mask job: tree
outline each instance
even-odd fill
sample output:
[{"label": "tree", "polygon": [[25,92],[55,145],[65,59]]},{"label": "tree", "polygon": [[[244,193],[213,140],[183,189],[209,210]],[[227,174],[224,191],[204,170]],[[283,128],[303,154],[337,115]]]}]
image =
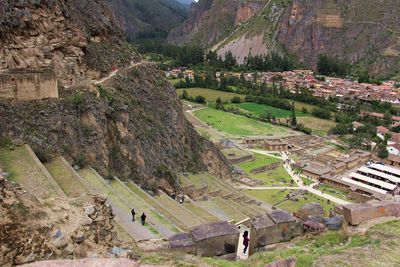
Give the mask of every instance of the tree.
[{"label": "tree", "polygon": [[223,110],[224,108],[224,106],[222,102],[221,98],[218,97],[215,102],[215,105],[216,109]]},{"label": "tree", "polygon": [[225,53],[224,67],[229,70],[230,70],[235,66],[237,65],[237,61],[235,57],[233,55],[231,51],[229,51]]},{"label": "tree", "polygon": [[328,119],[328,121],[331,117],[331,112],[328,110],[317,107],[318,108],[315,108],[312,112],[312,114],[316,117],[324,119]]},{"label": "tree", "polygon": [[291,119],[291,126],[294,127],[297,125],[297,121],[295,107],[294,102],[292,102],[291,112],[292,110]]},{"label": "tree", "polygon": [[182,99],[187,100],[189,98],[188,94],[186,90],[183,90],[182,94],[181,98],[182,96]]},{"label": "tree", "polygon": [[200,95],[198,96],[196,96],[194,100],[195,100],[196,103],[205,104],[206,104],[206,100],[205,97],[204,97]]},{"label": "tree", "polygon": [[377,154],[379,158],[384,159],[388,157],[389,155],[388,151],[387,150],[386,145],[385,143],[381,143],[378,145],[378,149]]},{"label": "tree", "polygon": [[384,115],[384,120],[383,118],[385,126],[390,126],[392,123],[392,116],[390,112],[388,111],[386,111]]}]

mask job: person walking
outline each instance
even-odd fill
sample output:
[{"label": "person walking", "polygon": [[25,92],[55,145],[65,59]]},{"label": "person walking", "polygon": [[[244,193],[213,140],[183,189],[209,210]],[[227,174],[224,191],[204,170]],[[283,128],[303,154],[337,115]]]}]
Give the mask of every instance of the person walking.
[{"label": "person walking", "polygon": [[243,235],[243,243],[244,247],[243,254],[246,254],[247,248],[248,250],[249,242],[250,240],[248,236],[249,234],[248,230],[247,232],[246,230]]},{"label": "person walking", "polygon": [[145,221],[147,216],[146,216],[144,212],[141,216],[141,222],[143,227],[145,225]]},{"label": "person walking", "polygon": [[135,221],[135,217],[136,213],[134,209],[134,208],[131,210],[132,218],[133,223]]}]

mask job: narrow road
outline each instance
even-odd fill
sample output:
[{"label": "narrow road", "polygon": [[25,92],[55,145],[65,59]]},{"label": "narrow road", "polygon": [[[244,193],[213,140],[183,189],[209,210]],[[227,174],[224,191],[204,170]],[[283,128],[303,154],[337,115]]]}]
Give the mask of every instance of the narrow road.
[{"label": "narrow road", "polygon": [[[115,69],[117,70],[112,71],[109,75],[99,80],[92,80],[92,83],[96,85],[101,84],[105,82],[110,79],[116,75],[117,75],[120,70],[120,69]],[[148,64],[154,64],[153,62],[141,61],[140,62],[134,63],[132,61],[131,65],[125,68],[121,69],[121,70],[128,70],[137,67],[141,65]]]}]

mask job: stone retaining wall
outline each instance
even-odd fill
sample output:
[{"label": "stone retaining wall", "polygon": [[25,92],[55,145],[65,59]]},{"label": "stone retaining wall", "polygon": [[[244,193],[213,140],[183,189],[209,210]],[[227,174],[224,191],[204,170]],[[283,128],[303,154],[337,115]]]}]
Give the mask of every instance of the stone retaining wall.
[{"label": "stone retaining wall", "polygon": [[390,217],[388,216],[400,217],[400,202],[394,201],[382,201],[380,202],[375,202],[360,204],[350,204],[343,207],[344,218],[352,225],[358,225],[372,219],[383,217]]},{"label": "stone retaining wall", "polygon": [[22,101],[29,101],[41,99],[52,98],[58,98],[58,87],[57,80],[54,73],[49,70],[39,70],[35,71],[27,72],[18,71],[14,71],[0,73],[0,99],[10,99]]}]

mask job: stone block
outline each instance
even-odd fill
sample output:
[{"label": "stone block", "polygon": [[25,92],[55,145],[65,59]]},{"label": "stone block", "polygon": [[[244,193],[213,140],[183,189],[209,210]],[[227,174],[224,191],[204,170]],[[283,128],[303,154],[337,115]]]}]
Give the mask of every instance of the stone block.
[{"label": "stone block", "polygon": [[195,243],[196,249],[196,254],[199,256],[211,257],[215,256],[219,256],[238,252],[237,251],[237,246],[239,239],[240,232],[236,226],[232,225],[227,222],[218,222],[214,223],[206,224],[195,227],[192,229],[190,233]]},{"label": "stone block", "polygon": [[324,215],[324,211],[322,205],[318,203],[309,203],[300,208],[297,212],[294,213],[295,216],[303,220],[307,220],[311,217],[309,216],[322,216]]},{"label": "stone block", "polygon": [[383,217],[390,217],[388,216],[400,217],[400,202],[396,201],[382,201],[378,202],[375,202],[359,204],[353,204],[345,205],[343,208],[344,219],[352,225],[358,225],[372,219]]}]

